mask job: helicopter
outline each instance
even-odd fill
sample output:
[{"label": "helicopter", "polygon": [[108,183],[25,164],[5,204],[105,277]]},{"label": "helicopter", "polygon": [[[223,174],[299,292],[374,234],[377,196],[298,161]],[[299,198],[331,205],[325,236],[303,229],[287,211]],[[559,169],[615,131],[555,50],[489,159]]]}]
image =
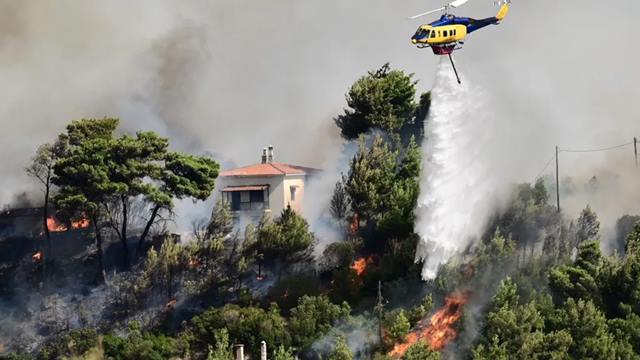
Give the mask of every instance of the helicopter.
[{"label": "helicopter", "polygon": [[501,7],[496,16],[482,19],[474,19],[466,17],[459,17],[450,13],[450,9],[455,9],[465,4],[469,0],[456,0],[440,8],[409,17],[412,20],[434,13],[442,11],[444,12],[440,19],[425,25],[421,25],[411,39],[412,43],[419,48],[431,48],[435,55],[446,55],[449,57],[457,79],[459,84],[461,81],[451,55],[454,51],[460,49],[467,35],[473,32],[490,25],[497,25],[505,18],[509,11],[509,4],[512,0],[501,0],[494,2]]}]

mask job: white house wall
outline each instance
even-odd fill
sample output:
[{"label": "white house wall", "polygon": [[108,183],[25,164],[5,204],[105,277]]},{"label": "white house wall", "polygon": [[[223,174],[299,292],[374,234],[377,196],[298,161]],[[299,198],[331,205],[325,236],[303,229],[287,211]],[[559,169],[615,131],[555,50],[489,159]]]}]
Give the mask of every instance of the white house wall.
[{"label": "white house wall", "polygon": [[[295,211],[299,213],[303,213],[303,200],[305,188],[305,175],[289,175],[284,178],[283,185],[283,202],[285,207],[288,203]],[[291,200],[291,194],[290,187],[292,186],[296,187],[296,191],[295,200]]]},{"label": "white house wall", "polygon": [[[258,177],[254,176],[252,177],[231,177],[219,178],[219,183],[218,188],[221,192],[226,186],[240,186],[263,185],[269,185],[269,207],[272,217],[277,217],[285,207],[285,188],[283,185],[283,176],[278,176]],[[287,191],[289,191],[287,186]]]}]

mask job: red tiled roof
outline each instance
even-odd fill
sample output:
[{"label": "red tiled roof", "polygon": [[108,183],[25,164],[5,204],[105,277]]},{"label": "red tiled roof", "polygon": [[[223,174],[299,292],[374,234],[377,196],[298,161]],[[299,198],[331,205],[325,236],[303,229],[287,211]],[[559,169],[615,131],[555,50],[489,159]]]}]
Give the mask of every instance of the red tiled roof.
[{"label": "red tiled roof", "polygon": [[268,176],[291,175],[305,175],[312,174],[319,171],[318,169],[276,162],[271,163],[258,164],[227,170],[220,172],[219,176],[223,177],[242,176]]}]

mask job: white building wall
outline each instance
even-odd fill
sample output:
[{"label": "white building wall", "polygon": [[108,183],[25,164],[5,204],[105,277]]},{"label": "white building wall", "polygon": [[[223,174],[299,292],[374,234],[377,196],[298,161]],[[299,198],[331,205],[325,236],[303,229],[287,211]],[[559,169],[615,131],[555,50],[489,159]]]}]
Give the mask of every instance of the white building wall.
[{"label": "white building wall", "polygon": [[285,190],[283,184],[284,176],[277,176],[259,177],[254,176],[250,177],[229,177],[219,178],[219,183],[218,188],[221,192],[226,186],[240,186],[263,185],[269,185],[269,210],[266,212],[270,212],[272,217],[276,217],[281,213],[285,206]]},{"label": "white building wall", "polygon": [[[284,206],[290,204],[293,209],[297,212],[301,214],[303,213],[303,200],[305,188],[305,180],[306,176],[302,175],[289,175],[284,178],[283,185],[283,198]],[[292,199],[292,195],[291,188],[295,188],[295,199]]]}]

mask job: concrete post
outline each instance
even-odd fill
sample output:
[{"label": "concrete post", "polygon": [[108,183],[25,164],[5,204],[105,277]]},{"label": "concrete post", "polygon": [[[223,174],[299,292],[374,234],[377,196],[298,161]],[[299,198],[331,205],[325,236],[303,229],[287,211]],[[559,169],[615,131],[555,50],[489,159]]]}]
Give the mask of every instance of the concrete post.
[{"label": "concrete post", "polygon": [[244,360],[244,348],[243,344],[237,344],[235,345],[236,353],[236,360]]},{"label": "concrete post", "polygon": [[261,341],[261,345],[260,352],[261,360],[267,360],[267,345],[265,341]]}]

